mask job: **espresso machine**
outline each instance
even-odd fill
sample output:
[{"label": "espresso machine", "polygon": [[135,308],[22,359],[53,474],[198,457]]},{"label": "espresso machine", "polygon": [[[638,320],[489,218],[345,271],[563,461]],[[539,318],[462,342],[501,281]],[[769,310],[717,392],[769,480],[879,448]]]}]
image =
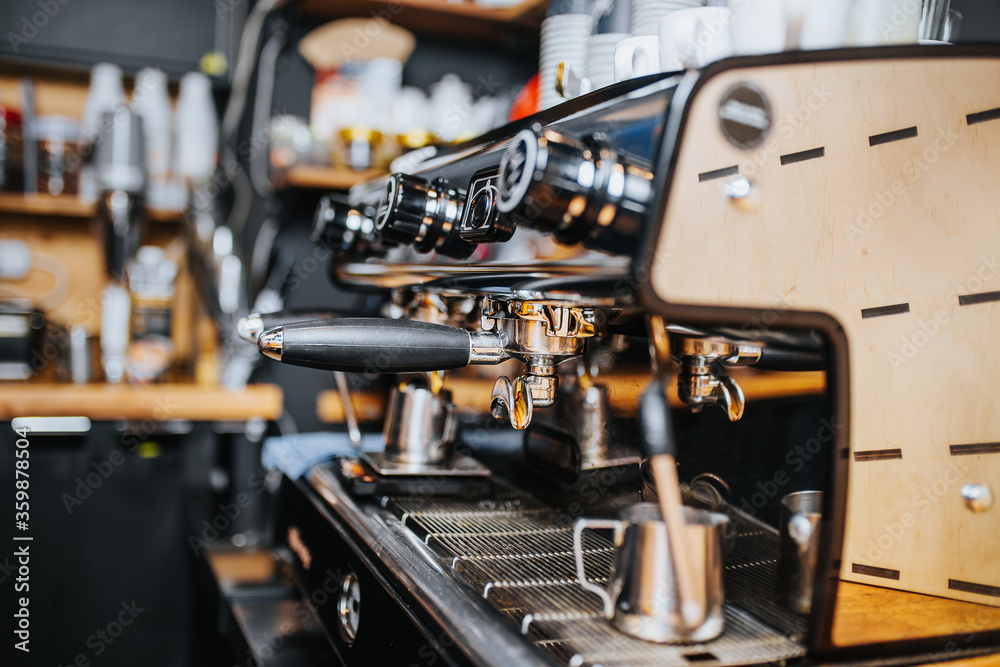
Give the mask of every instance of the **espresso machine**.
[{"label": "espresso machine", "polygon": [[[365,378],[386,378],[380,452],[362,446],[283,481],[277,532],[304,595],[334,571],[339,594],[313,608],[344,664],[737,665],[891,660],[897,665],[995,651],[1000,638],[1000,511],[993,501],[999,476],[995,332],[1000,324],[1000,288],[993,253],[1000,245],[1000,49],[909,46],[793,53],[719,61],[704,70],[657,75],[604,88],[461,145],[403,172],[357,185],[345,198],[326,197],[317,214],[314,240],[332,251],[330,274],[340,286],[384,295],[382,312],[258,325],[258,348],[269,359]],[[342,383],[346,422],[358,429],[349,394],[372,389]]]}]

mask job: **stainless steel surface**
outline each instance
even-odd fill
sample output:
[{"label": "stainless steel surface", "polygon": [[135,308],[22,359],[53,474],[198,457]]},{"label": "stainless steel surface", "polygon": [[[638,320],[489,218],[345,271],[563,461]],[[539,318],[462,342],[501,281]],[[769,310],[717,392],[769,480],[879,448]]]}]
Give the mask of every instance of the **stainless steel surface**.
[{"label": "stainless steel surface", "polygon": [[[605,616],[620,630],[632,636],[661,643],[688,643],[710,641],[723,631],[722,545],[727,516],[685,507],[684,547],[693,557],[694,585],[698,599],[704,601],[703,613],[697,626],[689,628],[681,614],[685,601],[680,593],[666,526],[656,505],[645,503],[626,509],[618,520],[579,519],[574,528],[574,554],[576,558],[577,578],[581,586],[602,598]],[[609,588],[587,582],[581,547],[583,530],[589,528],[613,528],[616,553]]]},{"label": "stainless steel surface", "polygon": [[283,340],[283,331],[280,327],[263,332],[257,339],[258,350],[265,356],[276,361],[280,361],[282,356]]},{"label": "stainless steel surface", "polygon": [[509,354],[505,348],[503,338],[495,332],[483,331],[472,331],[470,335],[470,364],[498,364],[510,358]]},{"label": "stainless steel surface", "polygon": [[[482,602],[469,594],[465,586],[450,575],[450,569],[395,516],[385,509],[369,504],[358,504],[344,491],[332,470],[323,464],[318,464],[306,476],[324,502],[317,503],[317,509],[331,520],[331,525],[347,539],[364,543],[398,579],[429,619],[448,629],[456,647],[474,663],[536,666],[551,665],[553,661],[540,653],[514,629],[501,624],[490,632],[483,632],[482,628],[495,622],[495,612]],[[343,533],[342,523],[354,534],[349,536]]]},{"label": "stainless steel surface", "polygon": [[386,444],[384,455],[386,459],[406,464],[425,465],[440,464],[448,458],[450,446],[455,436],[457,424],[453,405],[450,400],[450,392],[444,390],[436,394],[428,388],[413,382],[397,385],[390,393],[383,432]]},{"label": "stainless steel surface", "polygon": [[378,473],[385,476],[491,476],[491,471],[473,458],[460,454],[454,454],[447,459],[439,463],[414,463],[404,462],[392,459],[380,452],[362,452],[360,456]]},{"label": "stainless steel surface", "polygon": [[612,437],[610,428],[613,423],[613,416],[610,408],[607,387],[596,383],[588,374],[581,378],[570,378],[570,382],[560,390],[561,397],[556,406],[559,411],[558,423],[561,429],[570,433],[576,442],[580,453],[580,469],[584,470],[628,464],[638,465],[641,460],[635,450]]},{"label": "stainless steel surface", "polygon": [[922,0],[921,14],[918,34],[920,39],[927,40],[946,41],[947,36],[947,17],[951,0]]},{"label": "stainless steel surface", "polygon": [[345,420],[347,426],[349,439],[356,450],[360,450],[362,437],[353,403],[350,394],[350,390],[347,379],[346,374],[340,371],[334,371],[334,376],[343,408]]},{"label": "stainless steel surface", "polygon": [[[600,262],[539,262],[519,264],[493,263],[445,263],[427,264],[405,263],[351,263],[339,264],[336,268],[337,279],[349,285],[392,288],[425,285],[428,290],[435,291],[434,281],[446,281],[464,278],[493,278],[497,283],[480,285],[475,293],[508,293],[509,282],[564,277],[604,277],[611,281],[627,279],[628,261],[623,258],[602,257]],[[470,294],[470,290],[463,291],[455,286],[439,286],[437,291]],[[503,285],[502,289],[496,289],[496,285]]]},{"label": "stainless steel surface", "polygon": [[975,513],[982,513],[988,511],[994,505],[994,497],[990,486],[986,484],[965,484],[961,489],[961,494],[967,509]]},{"label": "stainless steel surface", "polygon": [[[725,630],[718,639],[700,644],[666,645],[642,641],[620,632],[604,619],[601,599],[577,585],[572,546],[572,516],[512,490],[479,500],[462,500],[404,497],[386,498],[383,502],[417,537],[438,553],[445,572],[475,587],[503,619],[561,662],[568,665],[681,665],[689,667],[692,659],[715,660],[712,665],[742,665],[779,662],[804,655],[805,649],[773,627],[793,631],[799,618],[773,603],[774,567],[777,556],[777,532],[728,507],[730,553],[724,558],[726,591]],[[608,539],[588,531],[582,538],[584,559],[590,582],[605,583],[611,570],[614,546]],[[773,628],[745,611],[748,604],[755,605],[754,613],[766,619]],[[498,656],[485,662],[511,665]]]},{"label": "stainless steel surface", "polygon": [[818,559],[822,496],[822,491],[801,491],[784,496],[781,503],[780,534],[780,549],[777,569],[776,592],[779,603],[801,614],[810,614]]}]

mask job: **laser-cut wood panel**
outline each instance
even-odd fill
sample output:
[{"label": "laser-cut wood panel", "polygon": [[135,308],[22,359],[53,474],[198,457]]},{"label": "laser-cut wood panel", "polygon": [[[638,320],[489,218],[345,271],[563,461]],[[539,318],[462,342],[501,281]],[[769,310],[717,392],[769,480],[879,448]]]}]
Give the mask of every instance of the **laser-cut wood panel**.
[{"label": "laser-cut wood panel", "polygon": [[[1000,604],[1000,506],[978,515],[965,507],[959,490],[966,483],[987,483],[1000,494],[1000,451],[987,445],[1000,442],[1000,304],[990,292],[1000,291],[1000,117],[1000,63],[995,58],[949,58],[810,63],[728,70],[707,81],[695,95],[681,143],[662,228],[654,252],[651,287],[668,304],[818,311],[832,315],[844,328],[849,344],[851,458],[842,578],[855,581],[995,605]],[[727,89],[743,80],[753,82],[769,99],[774,125],[762,148],[745,152],[728,143],[720,129],[718,106]],[[754,184],[749,206],[731,203],[719,187],[735,176],[716,174],[734,166]],[[952,455],[952,445],[984,445],[962,455]]]}]

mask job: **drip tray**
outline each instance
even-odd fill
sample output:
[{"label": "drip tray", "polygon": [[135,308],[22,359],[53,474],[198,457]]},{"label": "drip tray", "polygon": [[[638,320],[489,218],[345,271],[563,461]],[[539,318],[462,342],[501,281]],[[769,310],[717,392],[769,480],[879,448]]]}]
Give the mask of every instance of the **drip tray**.
[{"label": "drip tray", "polygon": [[395,461],[387,457],[381,452],[364,452],[361,456],[378,474],[386,476],[490,476],[490,470],[473,458],[462,454],[456,454],[450,459],[439,464],[420,464]]},{"label": "drip tray", "polygon": [[[789,638],[796,619],[770,602],[778,544],[777,533],[734,510],[730,512],[736,534],[731,552],[725,557],[726,627],[722,637],[702,644],[663,645],[635,639],[620,632],[604,619],[600,599],[577,585],[571,547],[572,523],[567,514],[545,507],[528,496],[513,490],[491,500],[430,499],[399,496],[386,498],[383,503],[451,566],[456,576],[474,587],[498,612],[498,616],[516,625],[540,647],[571,667],[612,667],[664,665],[716,667],[773,663],[805,656],[805,647]],[[587,532],[584,537],[584,554],[588,575],[597,583],[607,582],[614,550],[612,543],[599,533]],[[787,629],[783,633],[767,624]]]}]

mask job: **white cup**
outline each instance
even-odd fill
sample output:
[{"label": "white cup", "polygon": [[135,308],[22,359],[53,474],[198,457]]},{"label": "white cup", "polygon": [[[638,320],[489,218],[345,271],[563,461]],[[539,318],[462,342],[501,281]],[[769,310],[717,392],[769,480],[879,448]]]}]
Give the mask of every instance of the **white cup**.
[{"label": "white cup", "polygon": [[813,0],[807,3],[803,16],[800,48],[805,50],[834,48],[843,47],[846,43],[851,8],[853,4],[852,0]]},{"label": "white cup", "polygon": [[660,20],[657,35],[642,35],[626,39],[619,43],[615,52],[615,79],[619,81],[655,73],[681,70],[687,68],[699,68],[730,55],[729,25],[733,19],[729,10],[719,7],[700,7],[679,10],[666,15]]},{"label": "white cup", "polygon": [[667,15],[661,19],[658,31],[661,53],[661,61],[667,64],[678,62],[687,67],[698,68],[731,55],[729,32],[732,15],[728,9],[721,7],[701,7],[677,11]]},{"label": "white cup", "polygon": [[674,69],[681,69],[680,61],[674,62],[668,61],[665,67],[660,56],[665,54],[660,48],[659,35],[641,35],[628,38],[618,43],[615,52],[615,81],[622,81]]},{"label": "white cup", "polygon": [[[784,50],[787,37],[787,21],[783,0],[729,0],[728,6],[732,13],[732,21],[730,25],[730,42],[732,53],[738,55],[751,55],[780,52]],[[815,0],[820,3],[829,0]]]},{"label": "white cup", "polygon": [[892,44],[917,43],[921,13],[921,2],[917,0],[856,0],[851,9],[850,26],[847,39],[848,44],[858,46],[870,46]]}]

